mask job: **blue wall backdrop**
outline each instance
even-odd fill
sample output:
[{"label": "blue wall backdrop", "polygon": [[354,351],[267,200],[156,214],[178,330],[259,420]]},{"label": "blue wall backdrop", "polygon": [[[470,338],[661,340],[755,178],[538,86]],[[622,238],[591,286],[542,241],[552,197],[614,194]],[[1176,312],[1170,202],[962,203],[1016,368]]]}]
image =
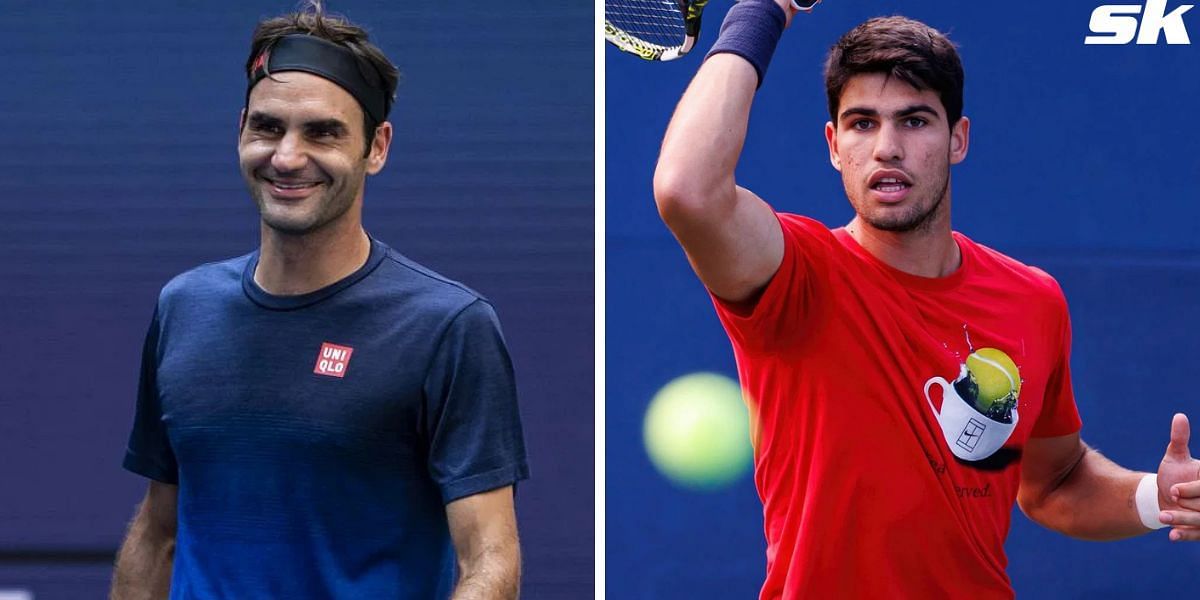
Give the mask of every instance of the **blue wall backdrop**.
[{"label": "blue wall backdrop", "polygon": [[[1074,325],[1074,383],[1087,441],[1121,464],[1141,470],[1156,469],[1166,447],[1172,412],[1187,411],[1200,437],[1200,407],[1195,384],[1200,288],[1200,142],[1196,119],[1200,87],[1200,10],[1185,14],[1192,46],[1084,46],[1090,15],[1101,0],[1008,4],[919,0],[858,2],[827,0],[810,16],[799,15],[785,34],[755,105],[737,179],[783,211],[803,213],[838,227],[853,216],[821,135],[827,117],[821,71],[826,50],[843,32],[872,16],[904,13],[950,33],[959,45],[967,73],[965,112],[972,120],[970,155],[953,172],[955,227],[976,240],[1050,271],[1062,283],[1070,303]],[[606,47],[606,130],[607,296],[606,300],[607,592],[612,598],[756,598],[765,564],[760,505],[749,475],[721,492],[703,494],[676,489],[653,470],[641,444],[641,419],[651,396],[667,381],[686,372],[710,370],[736,376],[732,353],[705,293],[655,212],[650,183],[660,140],[673,108],[719,28],[729,0],[713,0],[706,11],[704,32],[694,56],[656,65]],[[1171,544],[1164,531],[1116,544],[1082,542],[1047,532],[1014,510],[1009,572],[1020,598],[1129,598],[1182,592],[1196,585],[1200,545]],[[849,524],[846,535],[873,535]],[[1200,455],[1200,439],[1193,438],[1192,452]]]},{"label": "blue wall backdrop", "polygon": [[[0,21],[0,301],[0,590],[31,589],[38,600],[105,597],[110,561],[146,481],[119,469],[132,416],[139,351],[159,288],[172,276],[197,264],[244,254],[257,245],[257,216],[236,169],[237,118],[244,98],[243,63],[255,22],[293,9],[292,0],[204,3],[5,1]],[[330,8],[364,24],[403,73],[392,120],[397,131],[385,172],[367,182],[365,221],[370,232],[402,252],[483,292],[497,307],[516,364],[533,478],[519,489],[518,508],[525,553],[526,598],[580,598],[592,594],[594,542],[593,406],[594,36],[592,5],[549,0],[465,7],[432,1],[333,1]]]}]

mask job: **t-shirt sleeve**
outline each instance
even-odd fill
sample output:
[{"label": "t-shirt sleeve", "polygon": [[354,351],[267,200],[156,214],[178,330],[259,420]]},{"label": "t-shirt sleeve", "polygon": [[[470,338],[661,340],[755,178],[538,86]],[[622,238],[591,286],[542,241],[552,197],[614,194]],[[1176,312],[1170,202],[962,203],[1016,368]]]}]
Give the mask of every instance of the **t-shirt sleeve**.
[{"label": "t-shirt sleeve", "polygon": [[1060,288],[1054,284],[1059,337],[1062,343],[1048,380],[1041,413],[1031,433],[1035,437],[1051,437],[1065,435],[1079,431],[1082,424],[1073,393],[1070,369],[1070,356],[1072,340],[1072,334],[1069,313],[1065,298]]},{"label": "t-shirt sleeve", "polygon": [[165,483],[178,484],[177,463],[167,435],[157,384],[158,350],[161,328],[159,315],[156,311],[146,336],[142,351],[141,367],[133,426],[130,435],[123,463],[124,468],[134,473]]},{"label": "t-shirt sleeve", "polygon": [[814,309],[815,299],[821,288],[820,280],[824,277],[833,236],[823,224],[810,218],[777,213],[783,233],[784,251],[780,266],[758,297],[750,301],[734,303],[723,300],[710,293],[720,320],[735,347],[750,351],[768,351],[783,343],[794,343]]},{"label": "t-shirt sleeve", "polygon": [[513,367],[494,310],[485,302],[477,299],[454,318],[443,335],[430,367],[424,388],[427,405],[426,422],[429,445],[428,469],[445,503],[464,497],[513,484],[529,476],[522,428],[518,408]]}]

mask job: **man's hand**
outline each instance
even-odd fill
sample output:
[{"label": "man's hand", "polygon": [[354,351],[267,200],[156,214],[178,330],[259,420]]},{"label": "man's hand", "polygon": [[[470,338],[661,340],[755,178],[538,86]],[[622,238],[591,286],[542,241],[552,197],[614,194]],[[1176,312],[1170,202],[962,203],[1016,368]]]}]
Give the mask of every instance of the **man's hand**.
[{"label": "man's hand", "polygon": [[1159,520],[1174,527],[1169,536],[1172,541],[1200,541],[1200,461],[1192,457],[1188,447],[1190,428],[1187,416],[1178,412],[1173,418],[1169,443],[1157,474],[1157,482],[1159,490],[1159,504],[1162,510]]},{"label": "man's hand", "polygon": [[[812,12],[812,7],[821,4],[821,0],[794,0],[797,4],[792,4],[793,0],[775,0],[775,4],[779,5],[787,16],[787,23],[785,27],[792,24],[792,18],[799,12]],[[797,8],[797,6],[803,6],[808,4],[808,8]]]},{"label": "man's hand", "polygon": [[775,0],[776,4],[779,5],[786,15],[785,28],[789,26],[793,17],[797,12],[792,5],[791,0]]}]

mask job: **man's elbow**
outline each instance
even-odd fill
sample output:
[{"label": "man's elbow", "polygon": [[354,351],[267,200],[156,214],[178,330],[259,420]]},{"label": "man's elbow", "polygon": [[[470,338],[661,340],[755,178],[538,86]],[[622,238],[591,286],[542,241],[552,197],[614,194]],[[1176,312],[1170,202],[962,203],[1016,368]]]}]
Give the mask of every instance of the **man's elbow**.
[{"label": "man's elbow", "polygon": [[1018,492],[1017,499],[1017,503],[1023,514],[1032,521],[1045,526],[1042,516],[1045,504],[1045,498],[1036,494],[1027,492],[1023,488]]},{"label": "man's elbow", "polygon": [[1122,538],[1097,528],[1082,515],[1075,503],[1068,498],[1054,498],[1055,490],[1042,493],[1018,492],[1017,503],[1021,510],[1030,520],[1047,529],[1073,538],[1088,541],[1108,541]]},{"label": "man's elbow", "polygon": [[727,182],[715,181],[698,171],[695,165],[682,167],[669,161],[664,160],[659,162],[654,175],[653,184],[654,197],[660,217],[668,226],[672,228],[709,217],[719,210],[719,206],[725,197],[731,197],[736,193],[732,180]]},{"label": "man's elbow", "polygon": [[1055,511],[1047,493],[1032,493],[1020,491],[1017,497],[1017,504],[1025,516],[1038,525],[1055,532],[1067,535],[1072,535],[1072,528],[1069,523],[1069,515],[1065,515]]},{"label": "man's elbow", "polygon": [[653,184],[653,194],[660,218],[669,226],[673,222],[677,222],[689,212],[689,206],[696,204],[697,191],[693,189],[687,175],[671,165],[660,162],[654,173]]}]

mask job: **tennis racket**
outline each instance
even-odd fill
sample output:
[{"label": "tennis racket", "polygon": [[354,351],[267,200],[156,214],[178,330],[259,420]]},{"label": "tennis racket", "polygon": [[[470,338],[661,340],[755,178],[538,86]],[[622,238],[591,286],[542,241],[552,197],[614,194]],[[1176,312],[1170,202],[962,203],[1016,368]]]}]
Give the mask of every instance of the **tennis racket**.
[{"label": "tennis racket", "polygon": [[[686,55],[694,46],[700,30],[701,15],[709,0],[605,0],[605,15],[604,32],[606,40],[621,50],[651,61],[670,61]],[[792,0],[793,8],[807,12],[822,0]]]}]

